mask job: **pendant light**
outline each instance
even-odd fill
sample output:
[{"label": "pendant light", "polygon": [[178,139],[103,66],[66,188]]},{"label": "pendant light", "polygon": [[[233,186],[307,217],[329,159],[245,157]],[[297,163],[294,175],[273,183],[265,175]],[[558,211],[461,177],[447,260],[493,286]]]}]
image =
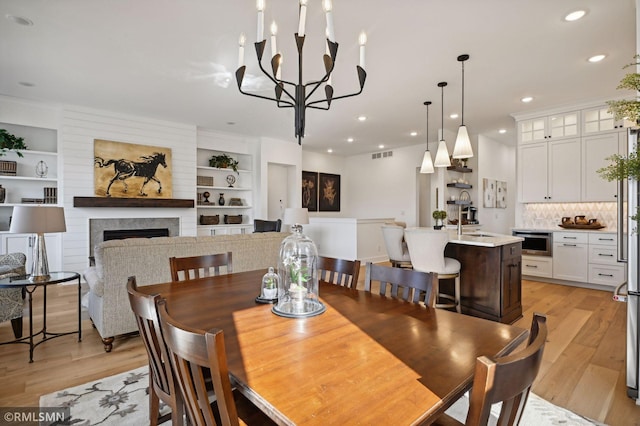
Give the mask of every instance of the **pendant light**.
[{"label": "pendant light", "polygon": [[427,148],[424,154],[420,171],[420,173],[427,174],[434,173],[434,169],[432,160],[431,155],[429,149],[429,115],[428,111],[429,105],[433,102],[429,101],[425,101],[424,104],[427,110],[427,129],[426,134],[427,144]]},{"label": "pendant light", "polygon": [[449,155],[446,143],[444,139],[444,88],[448,84],[445,82],[441,82],[437,84],[441,89],[441,111],[442,115],[440,139],[434,163],[434,167],[447,167],[451,166]]},{"label": "pendant light", "polygon": [[464,123],[464,62],[469,59],[469,55],[464,54],[457,57],[457,60],[462,64],[462,107],[461,112],[462,122],[459,128],[453,152],[453,158],[462,159],[473,157],[473,151],[467,129]]}]

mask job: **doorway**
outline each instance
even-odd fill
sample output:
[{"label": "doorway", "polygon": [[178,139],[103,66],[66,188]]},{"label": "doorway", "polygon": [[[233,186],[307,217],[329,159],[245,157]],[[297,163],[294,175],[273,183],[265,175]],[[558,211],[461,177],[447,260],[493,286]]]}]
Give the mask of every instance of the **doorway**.
[{"label": "doorway", "polygon": [[427,227],[431,226],[431,210],[432,212],[431,203],[431,174],[426,174],[420,173],[420,169],[419,166],[416,170],[416,210],[417,226],[422,227]]},{"label": "doorway", "polygon": [[283,219],[284,211],[285,207],[290,207],[289,200],[296,200],[290,193],[292,186],[290,183],[295,171],[295,167],[276,163],[268,163],[267,176],[268,181],[267,190],[267,216],[266,220],[272,220]]}]

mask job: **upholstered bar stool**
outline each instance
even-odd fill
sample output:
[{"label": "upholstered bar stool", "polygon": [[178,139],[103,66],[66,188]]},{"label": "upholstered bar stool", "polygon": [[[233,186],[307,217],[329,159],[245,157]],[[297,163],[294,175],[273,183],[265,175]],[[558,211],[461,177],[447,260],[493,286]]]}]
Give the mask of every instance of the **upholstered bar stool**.
[{"label": "upholstered bar stool", "polygon": [[404,241],[404,227],[396,225],[384,224],[381,228],[388,256],[393,267],[398,267],[411,268],[411,258],[405,242]]},{"label": "upholstered bar stool", "polygon": [[[406,241],[414,270],[425,272],[437,273],[438,277],[434,291],[437,297],[448,299],[454,303],[442,304],[435,303],[437,308],[455,308],[458,313],[461,313],[460,298],[460,275],[461,265],[459,261],[455,259],[445,257],[444,254],[445,247],[449,240],[449,236],[448,232],[439,230],[432,230],[428,228],[407,228],[404,232]],[[455,278],[454,295],[443,294],[439,292],[439,280]]]}]

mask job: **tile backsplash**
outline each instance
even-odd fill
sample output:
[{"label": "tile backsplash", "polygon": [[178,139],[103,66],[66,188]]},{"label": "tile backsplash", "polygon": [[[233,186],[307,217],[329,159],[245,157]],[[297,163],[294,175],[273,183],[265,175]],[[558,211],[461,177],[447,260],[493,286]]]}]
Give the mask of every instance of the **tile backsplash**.
[{"label": "tile backsplash", "polygon": [[596,218],[603,225],[605,225],[607,230],[615,230],[617,227],[617,203],[613,202],[596,202],[592,203],[532,203],[523,205],[522,220],[522,228],[547,229],[560,229],[557,225],[561,223],[562,216],[574,217],[578,215],[585,215],[587,219]]}]

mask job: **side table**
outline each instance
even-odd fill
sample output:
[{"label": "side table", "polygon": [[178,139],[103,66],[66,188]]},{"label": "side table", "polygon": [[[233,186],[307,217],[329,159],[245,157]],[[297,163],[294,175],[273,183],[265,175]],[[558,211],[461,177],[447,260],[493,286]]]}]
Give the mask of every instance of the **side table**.
[{"label": "side table", "polygon": [[[62,336],[77,333],[79,343],[81,340],[81,283],[80,274],[75,272],[50,272],[50,276],[48,280],[39,282],[31,282],[28,275],[0,279],[0,288],[5,287],[24,288],[27,294],[29,311],[29,335],[12,341],[0,343],[0,345],[18,343],[29,344],[29,363],[33,362],[33,354],[35,347],[51,339]],[[78,330],[74,331],[57,333],[47,331],[47,286],[72,281],[77,279],[78,290]],[[33,294],[39,286],[43,288],[43,325],[41,330],[35,333],[33,330]],[[34,343],[34,338],[39,335],[42,335],[42,339]]]}]

